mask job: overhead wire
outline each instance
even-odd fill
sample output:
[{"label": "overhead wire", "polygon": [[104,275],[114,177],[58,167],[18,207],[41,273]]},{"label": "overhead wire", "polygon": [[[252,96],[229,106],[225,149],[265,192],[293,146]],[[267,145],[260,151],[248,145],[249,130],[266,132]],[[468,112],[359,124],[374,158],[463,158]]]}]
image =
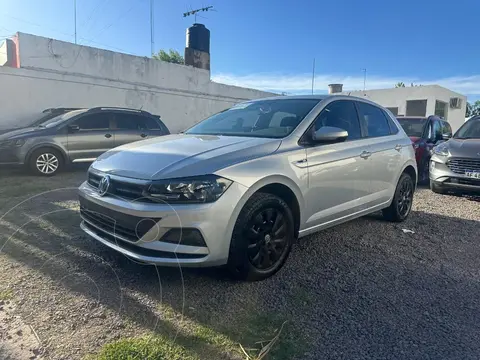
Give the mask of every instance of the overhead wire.
[{"label": "overhead wire", "polygon": [[[32,25],[38,27],[52,31],[69,37],[69,38],[73,38],[75,34],[69,33],[63,32],[63,31],[42,25],[31,21],[16,17],[17,16],[11,16],[10,14],[2,13],[4,15],[18,21]],[[83,40],[88,41],[88,43],[96,44],[104,47],[116,50],[127,53],[131,53],[127,51],[127,50],[112,46],[102,43],[83,37],[79,37],[79,39]],[[3,27],[2,25],[2,28],[7,29]],[[8,28],[7,31],[9,31]]]},{"label": "overhead wire", "polygon": [[[95,13],[100,13],[100,11],[109,1],[110,0],[105,0],[102,2],[97,3],[97,5],[92,11],[86,21],[84,21],[80,27],[84,27],[84,32],[86,33],[90,33],[94,28],[95,23],[96,25],[96,21],[94,20],[89,23],[89,21],[93,18]],[[88,27],[87,29],[87,25],[88,23]]]}]

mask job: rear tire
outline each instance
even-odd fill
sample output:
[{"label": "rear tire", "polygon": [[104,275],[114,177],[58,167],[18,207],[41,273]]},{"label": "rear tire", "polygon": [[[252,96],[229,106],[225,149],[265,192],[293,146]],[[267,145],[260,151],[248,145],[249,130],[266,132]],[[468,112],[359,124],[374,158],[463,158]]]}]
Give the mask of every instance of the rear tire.
[{"label": "rear tire", "polygon": [[277,196],[267,193],[255,193],[247,202],[238,216],[232,235],[228,262],[227,266],[234,277],[241,280],[254,281],[262,280],[275,274],[284,264],[289,255],[294,238],[294,221],[292,213],[286,202]]},{"label": "rear tire", "polygon": [[413,198],[415,186],[414,187],[414,182],[411,176],[405,173],[400,176],[395,192],[392,202],[388,208],[382,210],[383,215],[386,220],[394,222],[402,222],[406,220],[411,211],[413,203]]},{"label": "rear tire", "polygon": [[430,179],[430,189],[435,193],[441,194],[445,194],[447,193],[446,189],[441,186],[436,184],[432,181]]},{"label": "rear tire", "polygon": [[55,175],[63,168],[64,162],[61,153],[57,150],[50,148],[41,148],[36,150],[30,155],[29,162],[29,166],[32,172],[37,175],[46,176],[51,176]]}]

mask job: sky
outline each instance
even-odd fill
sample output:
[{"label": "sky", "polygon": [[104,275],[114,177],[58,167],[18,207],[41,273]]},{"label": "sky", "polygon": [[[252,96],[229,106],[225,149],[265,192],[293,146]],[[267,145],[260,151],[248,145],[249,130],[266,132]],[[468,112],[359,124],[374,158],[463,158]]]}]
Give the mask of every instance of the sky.
[{"label": "sky", "polygon": [[[213,81],[291,94],[310,93],[313,63],[315,58],[315,93],[325,93],[329,83],[344,83],[344,90],[362,90],[366,68],[366,89],[390,88],[401,81],[407,84],[438,84],[467,95],[470,102],[480,98],[480,53],[478,23],[480,0],[402,0],[332,0],[154,0],[154,37],[155,51],[173,48],[184,54],[186,28],[196,20],[192,17],[183,18],[183,12],[213,4],[214,11],[201,13],[197,20],[211,30],[211,69]],[[150,22],[150,0],[76,0],[77,16],[77,40],[80,44],[149,57],[151,51]],[[25,32],[66,41],[74,41],[74,0],[0,0],[0,40],[18,31]]]}]

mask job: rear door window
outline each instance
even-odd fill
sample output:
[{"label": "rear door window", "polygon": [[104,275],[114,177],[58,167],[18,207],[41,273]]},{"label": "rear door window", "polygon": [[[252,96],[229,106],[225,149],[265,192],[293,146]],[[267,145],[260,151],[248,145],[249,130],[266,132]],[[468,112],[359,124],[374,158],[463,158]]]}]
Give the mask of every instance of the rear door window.
[{"label": "rear door window", "polygon": [[396,134],[400,131],[399,130],[396,124],[392,119],[390,115],[384,111],[382,111],[388,122],[390,129],[390,133],[392,134]]},{"label": "rear door window", "polygon": [[145,117],[134,114],[123,113],[115,114],[116,129],[121,130],[129,130],[136,131],[140,130],[147,129],[147,123],[146,125]]},{"label": "rear door window", "polygon": [[111,118],[110,114],[104,113],[93,114],[84,116],[74,121],[72,124],[79,126],[80,130],[102,130],[110,128],[110,118]]},{"label": "rear door window", "polygon": [[360,124],[358,118],[354,102],[346,100],[338,100],[330,103],[324,108],[314,123],[314,131],[316,131],[322,127],[328,126],[333,127],[337,127],[345,130],[348,132],[348,136],[347,140],[352,140],[359,139],[362,137]]},{"label": "rear door window", "polygon": [[391,135],[391,131],[390,126],[387,119],[384,114],[382,109],[367,103],[361,102],[357,102],[360,120],[364,123],[367,133],[366,135],[369,137],[378,137]]}]

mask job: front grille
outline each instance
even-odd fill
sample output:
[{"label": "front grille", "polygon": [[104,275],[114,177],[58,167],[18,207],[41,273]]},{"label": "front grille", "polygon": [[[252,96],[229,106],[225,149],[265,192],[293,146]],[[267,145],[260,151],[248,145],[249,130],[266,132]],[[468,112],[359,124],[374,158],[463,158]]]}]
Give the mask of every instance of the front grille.
[{"label": "front grille", "polygon": [[146,234],[161,218],[145,218],[129,215],[106,208],[80,197],[80,214],[86,221],[106,232],[131,241],[136,242]]},{"label": "front grille", "polygon": [[[126,181],[119,181],[111,178],[110,182],[110,186],[107,194],[120,197],[124,199],[135,201],[144,202],[153,202],[148,198],[144,197],[144,191],[146,185],[139,184]],[[89,171],[87,183],[97,189],[103,176],[90,172]]]},{"label": "front grille", "polygon": [[465,174],[465,172],[470,171],[476,171],[480,172],[480,159],[460,158],[451,158],[447,163],[447,165],[452,172],[459,174]]}]

